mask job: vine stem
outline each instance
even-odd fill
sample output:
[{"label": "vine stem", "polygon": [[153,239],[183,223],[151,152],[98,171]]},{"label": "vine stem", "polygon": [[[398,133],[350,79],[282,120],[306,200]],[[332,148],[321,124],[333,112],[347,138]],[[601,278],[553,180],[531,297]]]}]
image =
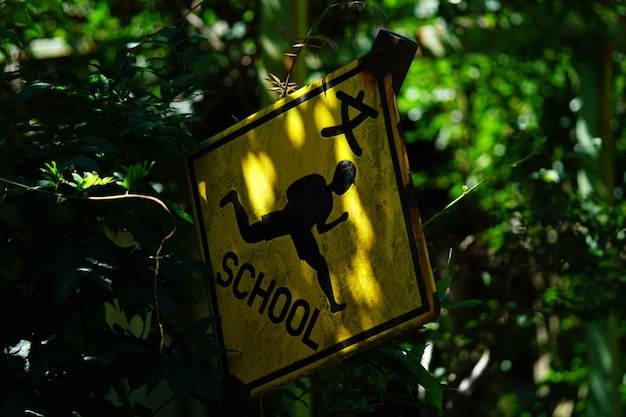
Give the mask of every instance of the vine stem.
[{"label": "vine stem", "polygon": [[301,56],[302,51],[307,47],[310,42],[310,37],[313,32],[317,29],[322,20],[332,7],[333,7],[339,4],[337,2],[333,2],[328,4],[308,31],[303,40],[302,45],[295,54],[291,63],[290,68],[286,76],[285,81],[282,86],[283,90],[281,91],[280,98],[287,96],[288,86],[296,64]]},{"label": "vine stem", "polygon": [[[153,293],[155,305],[155,310],[156,320],[159,331],[159,352],[163,352],[164,342],[164,328],[161,320],[158,293],[158,274],[160,270],[160,255],[167,240],[169,240],[176,232],[176,224],[175,217],[165,203],[160,199],[156,197],[148,195],[133,193],[129,193],[107,196],[76,196],[53,192],[36,187],[29,186],[0,176],[0,181],[30,191],[40,192],[46,194],[57,197],[80,200],[101,201],[109,201],[129,199],[137,199],[150,201],[157,204],[169,215],[172,220],[172,229],[162,238],[158,247],[154,255],[155,261],[153,284]],[[5,195],[9,192],[5,188]]]}]

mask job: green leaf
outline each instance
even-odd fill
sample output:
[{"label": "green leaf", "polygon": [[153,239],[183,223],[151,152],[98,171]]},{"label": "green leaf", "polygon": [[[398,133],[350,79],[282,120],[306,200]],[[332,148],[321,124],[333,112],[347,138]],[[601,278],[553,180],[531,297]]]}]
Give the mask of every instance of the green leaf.
[{"label": "green leaf", "polygon": [[137,59],[133,54],[127,53],[126,54],[119,56],[116,63],[117,71],[117,76],[120,79],[130,79],[135,75],[136,71],[133,65],[136,63]]},{"label": "green leaf", "polygon": [[182,400],[190,391],[194,383],[194,372],[190,369],[178,364],[169,370],[167,379],[170,387],[178,399]]},{"label": "green leaf", "polygon": [[207,332],[212,325],[216,318],[217,317],[204,317],[188,328],[175,339],[170,345],[170,349],[174,350],[175,349],[182,345],[199,339],[203,337]]},{"label": "green leaf", "polygon": [[180,31],[180,29],[175,26],[171,26],[164,28],[159,31],[159,36],[163,37],[168,40],[172,40]]},{"label": "green leaf", "polygon": [[441,279],[436,282],[436,291],[440,298],[445,294],[450,285],[452,280],[452,276],[449,276],[449,277]]},{"label": "green leaf", "polygon": [[142,163],[138,163],[134,164],[127,168],[127,172],[125,174],[117,173],[115,174],[117,177],[122,179],[121,185],[126,189],[129,190],[135,182],[149,175],[151,169],[155,163],[153,160],[148,166],[147,160]]},{"label": "green leaf", "polygon": [[135,416],[140,417],[150,417],[154,415],[153,410],[141,403],[137,402],[132,403],[133,407],[133,411]]},{"label": "green leaf", "polygon": [[302,399],[292,391],[289,389],[286,388],[281,390],[281,393],[284,397],[293,402],[302,402]]},{"label": "green leaf", "polygon": [[76,155],[69,159],[68,162],[71,165],[73,165],[88,169],[89,170],[94,171],[100,173],[100,168],[97,162],[93,159],[84,155]]},{"label": "green leaf", "polygon": [[105,185],[114,181],[114,177],[106,177],[102,178],[96,173],[86,172],[83,177],[75,173],[73,175],[77,183],[76,187],[79,191],[87,189],[94,186],[101,185]]},{"label": "green leaf", "polygon": [[178,399],[182,399],[192,392],[205,399],[215,402],[219,402],[222,392],[219,384],[215,378],[207,372],[197,369],[188,368],[182,365],[178,364],[172,367],[168,373],[168,384]]},{"label": "green leaf", "polygon": [[13,107],[19,105],[44,92],[49,91],[53,89],[54,85],[49,83],[43,82],[35,82],[21,88],[18,92],[5,103],[3,107],[8,108]]},{"label": "green leaf", "polygon": [[93,354],[99,358],[103,366],[107,365],[118,356],[129,353],[145,353],[149,351],[147,348],[137,342],[133,342],[132,339],[119,336],[111,336],[107,338],[100,340],[94,350]]},{"label": "green leaf", "polygon": [[421,364],[417,364],[416,369],[418,376],[418,380],[419,384],[423,386],[425,390],[427,402],[434,407],[439,410],[443,410],[443,391],[441,385],[438,380],[425,369]]},{"label": "green leaf", "polygon": [[44,178],[56,189],[58,185],[64,182],[64,179],[62,175],[57,166],[56,161],[52,161],[49,163],[44,163],[45,167],[40,169]]},{"label": "green leaf", "polygon": [[218,382],[214,376],[204,371],[198,370],[193,370],[193,378],[192,391],[196,394],[203,398],[214,402],[219,403],[222,396],[222,391]]},{"label": "green leaf", "polygon": [[220,346],[216,346],[210,345],[212,346],[206,346],[198,350],[190,359],[190,361],[209,361],[214,359],[219,356],[220,356],[226,352],[226,349]]},{"label": "green leaf", "polygon": [[165,274],[170,278],[174,278],[182,284],[184,281],[186,271],[196,271],[210,274],[211,270],[208,264],[196,259],[170,256],[164,256],[161,261],[161,272]]},{"label": "green leaf", "polygon": [[389,376],[385,373],[375,368],[371,368],[369,375],[371,379],[373,384],[379,392],[384,392],[387,388],[389,380]]},{"label": "green leaf", "polygon": [[169,83],[162,83],[160,87],[160,92],[161,98],[165,100],[169,100],[171,99],[172,87]]},{"label": "green leaf", "polygon": [[195,224],[192,216],[188,213],[181,209],[181,208],[178,204],[173,201],[169,199],[164,199],[167,205],[173,213],[174,213],[183,220],[191,224]]},{"label": "green leaf", "polygon": [[93,74],[89,79],[90,83],[95,85],[99,92],[104,92],[109,91],[110,83],[109,84],[109,79],[107,78],[102,74]]},{"label": "green leaf", "polygon": [[145,134],[151,131],[157,127],[161,121],[160,119],[151,117],[146,117],[144,114],[136,118],[131,116],[135,116],[137,115],[127,115],[132,117],[130,117],[120,135],[125,135],[131,133],[140,136]]},{"label": "green leaf", "polygon": [[79,184],[83,182],[83,179],[81,175],[75,172],[72,172],[71,174],[73,179],[75,183],[71,185],[73,185],[78,187]]},{"label": "green leaf", "polygon": [[85,137],[80,137],[79,141],[85,143],[77,148],[82,151],[95,153],[96,154],[105,154],[115,152],[115,148],[111,144],[108,139],[102,137],[90,136]]},{"label": "green leaf", "polygon": [[294,386],[299,389],[303,392],[307,391],[309,389],[306,383],[303,379],[300,379],[293,382]]}]

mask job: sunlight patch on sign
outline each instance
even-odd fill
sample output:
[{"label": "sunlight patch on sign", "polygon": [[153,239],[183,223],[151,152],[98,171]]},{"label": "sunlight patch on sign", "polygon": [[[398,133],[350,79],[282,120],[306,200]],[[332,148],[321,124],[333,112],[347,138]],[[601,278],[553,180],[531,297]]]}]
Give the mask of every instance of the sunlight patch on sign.
[{"label": "sunlight patch on sign", "polygon": [[378,282],[372,278],[374,275],[371,265],[367,258],[370,252],[364,249],[360,249],[355,260],[356,279],[362,294],[361,301],[371,308],[380,306],[382,301],[379,294],[382,294],[381,288]]},{"label": "sunlight patch on sign", "polygon": [[353,218],[358,219],[358,228],[356,228],[357,238],[360,248],[371,248],[374,240],[373,227],[365,209],[364,208],[359,197],[359,193],[354,192],[346,195],[342,201],[343,201],[345,209],[348,213],[352,213]]},{"label": "sunlight patch on sign", "polygon": [[206,202],[207,201],[206,184],[204,181],[199,181],[197,187],[199,196]]},{"label": "sunlight patch on sign", "polygon": [[259,217],[264,214],[272,210],[272,204],[275,200],[274,189],[274,185],[276,181],[276,172],[271,158],[264,152],[254,153],[248,152],[244,158],[242,164],[243,171],[250,202],[254,213]]},{"label": "sunlight patch on sign", "polygon": [[[333,145],[335,149],[334,152],[336,160],[349,160],[354,158],[354,154],[347,142],[343,141],[334,141]],[[354,184],[358,187],[358,184],[364,184],[363,179],[359,173]]]},{"label": "sunlight patch on sign", "polygon": [[312,112],[313,118],[316,124],[316,130],[321,132],[321,129],[334,123],[336,118],[332,115],[335,114],[338,107],[338,102],[335,100],[327,100],[324,105],[313,106]]},{"label": "sunlight patch on sign", "polygon": [[305,128],[301,113],[297,111],[287,112],[286,117],[286,127],[289,138],[294,147],[299,150],[303,147],[306,138],[304,134]]},{"label": "sunlight patch on sign", "polygon": [[381,294],[380,286],[376,280],[371,278],[376,276],[371,266],[371,255],[370,251],[374,244],[376,238],[372,224],[362,203],[358,193],[351,193],[350,196],[346,196],[344,203],[345,210],[353,215],[354,218],[358,219],[358,227],[356,227],[356,252],[353,256],[352,265],[352,274],[358,282],[358,285],[352,287],[360,289],[358,296],[360,303],[364,303],[369,307],[376,307],[380,306],[380,301],[379,294]]},{"label": "sunlight patch on sign", "polygon": [[352,336],[353,330],[348,326],[342,323],[339,323],[336,328],[334,337],[336,341],[344,340]]},{"label": "sunlight patch on sign", "polygon": [[311,268],[306,262],[302,261],[300,261],[300,273],[304,281],[305,282],[310,284],[316,282],[316,278],[315,271],[311,269]]}]

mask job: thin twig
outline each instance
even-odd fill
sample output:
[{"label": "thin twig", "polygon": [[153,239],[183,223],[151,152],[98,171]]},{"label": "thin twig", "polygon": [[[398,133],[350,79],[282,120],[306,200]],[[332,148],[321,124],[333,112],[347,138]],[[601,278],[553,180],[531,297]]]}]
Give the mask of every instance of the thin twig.
[{"label": "thin twig", "polygon": [[498,171],[488,176],[476,184],[469,188],[465,187],[462,194],[453,200],[448,204],[441,210],[434,215],[429,219],[423,223],[422,227],[424,228],[444,214],[466,196],[477,189],[480,186],[489,180],[497,176],[505,169],[511,168],[515,168],[519,164],[524,162],[532,157],[539,152],[536,148],[531,153],[523,158],[512,163],[507,165],[504,169]]},{"label": "thin twig", "polygon": [[279,97],[280,98],[284,97],[290,93],[290,81],[296,64],[300,58],[302,52],[308,47],[310,47],[311,40],[319,37],[311,36],[326,15],[333,7],[340,6],[343,8],[347,6],[349,8],[356,5],[361,7],[360,11],[364,10],[366,6],[376,10],[384,16],[387,17],[380,10],[364,1],[351,1],[347,2],[335,1],[328,4],[311,27],[305,36],[302,42],[295,44],[297,51],[296,53],[290,53],[289,56],[293,58],[291,62],[290,68],[282,85],[278,84],[282,89],[281,93]]},{"label": "thin twig", "polygon": [[290,67],[285,80],[283,84],[283,90],[281,91],[280,98],[285,97],[288,93],[288,88],[295,66],[299,59],[301,54],[306,48],[310,42],[310,36],[317,28],[323,19],[330,9],[338,4],[337,2],[332,2],[326,6],[313,25],[308,31],[303,40],[302,45],[297,51],[293,57]]},{"label": "thin twig", "polygon": [[153,292],[155,304],[155,310],[156,320],[159,330],[160,337],[159,346],[159,352],[163,352],[164,342],[164,330],[160,315],[160,308],[158,294],[158,275],[160,268],[160,254],[167,240],[168,240],[176,233],[176,223],[173,215],[165,203],[161,200],[153,196],[138,194],[123,194],[122,195],[95,197],[87,197],[87,199],[97,201],[115,200],[120,199],[132,198],[149,200],[158,204],[169,214],[173,221],[173,226],[169,233],[164,236],[159,245],[155,253],[155,264],[153,284]]}]

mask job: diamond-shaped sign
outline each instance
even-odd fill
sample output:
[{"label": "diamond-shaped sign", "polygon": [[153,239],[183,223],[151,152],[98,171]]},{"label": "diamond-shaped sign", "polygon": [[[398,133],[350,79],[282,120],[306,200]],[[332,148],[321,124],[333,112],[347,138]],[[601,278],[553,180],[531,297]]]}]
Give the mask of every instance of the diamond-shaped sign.
[{"label": "diamond-shaped sign", "polygon": [[[206,141],[201,148],[188,155],[187,162],[198,228],[206,262],[213,268],[209,284],[213,311],[219,318],[215,331],[220,343],[229,350],[222,360],[222,373],[255,396],[341,359],[372,344],[414,328],[437,317],[438,311],[434,284],[413,191],[404,144],[397,129],[399,119],[394,96],[409,66],[392,70],[393,63],[407,59],[398,55],[400,50],[409,48],[408,64],[412,58],[417,44],[384,31],[368,55],[301,89]],[[387,48],[376,47],[387,42]]]}]

